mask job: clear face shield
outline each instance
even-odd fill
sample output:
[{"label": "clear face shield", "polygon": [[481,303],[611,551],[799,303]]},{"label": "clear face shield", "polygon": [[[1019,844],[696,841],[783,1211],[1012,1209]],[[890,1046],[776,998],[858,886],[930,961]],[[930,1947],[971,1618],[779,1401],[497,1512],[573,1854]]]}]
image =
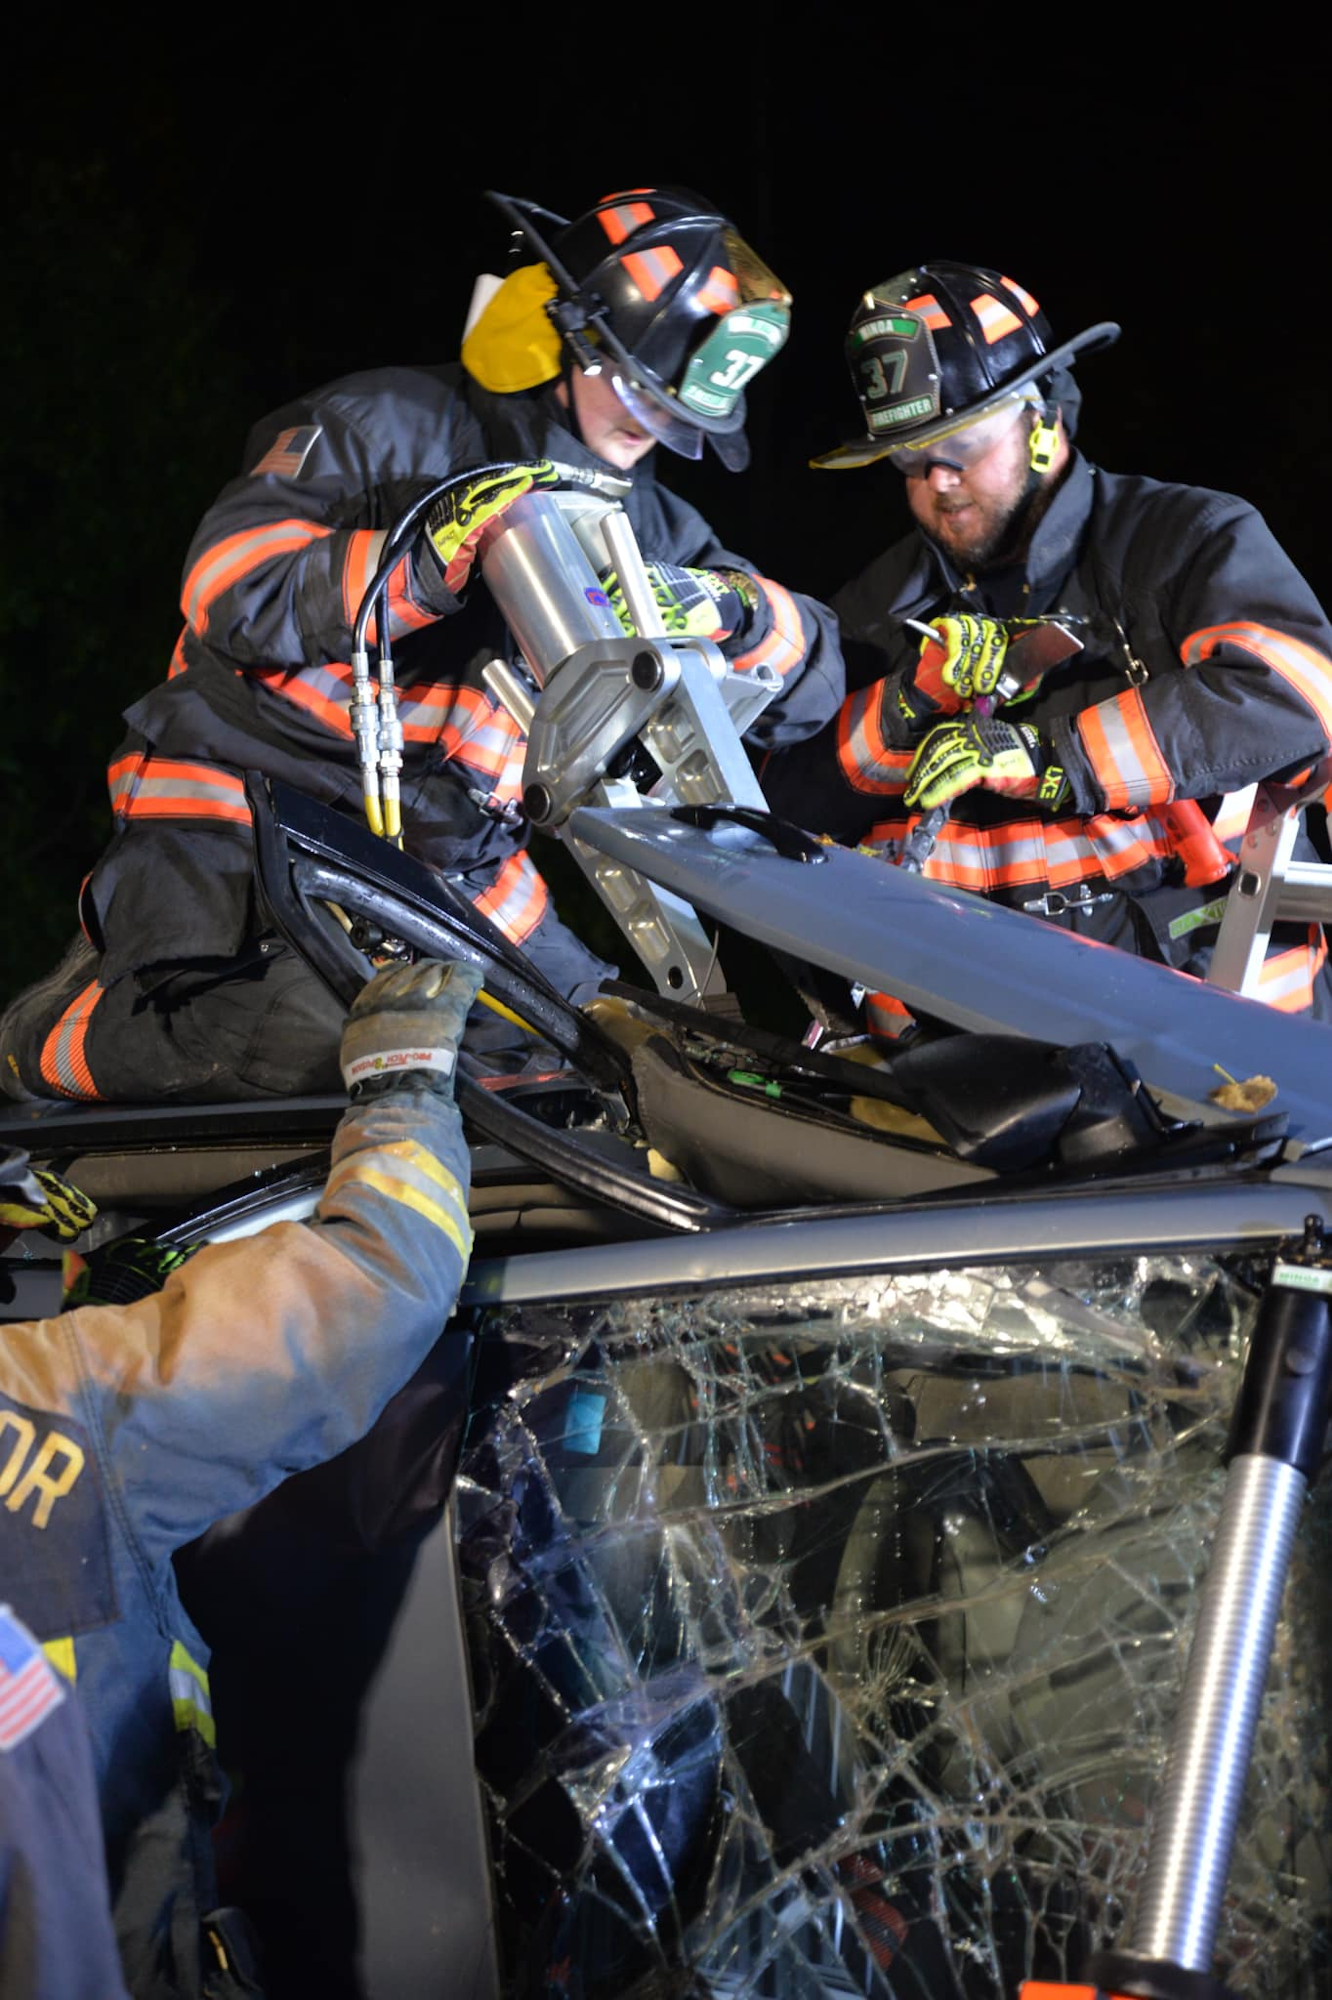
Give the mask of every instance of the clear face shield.
[{"label": "clear face shield", "polygon": [[724,231],[724,245],[730,268],[714,267],[695,297],[717,315],[715,322],[706,326],[675,383],[665,384],[634,364],[634,357],[605,356],[604,371],[622,405],[645,431],[679,455],[698,459],[706,436],[712,436],[725,463],[727,436],[740,433],[745,419],[742,399],[745,388],[784,345],[789,333],[790,296],[772,272],[734,230]]}]

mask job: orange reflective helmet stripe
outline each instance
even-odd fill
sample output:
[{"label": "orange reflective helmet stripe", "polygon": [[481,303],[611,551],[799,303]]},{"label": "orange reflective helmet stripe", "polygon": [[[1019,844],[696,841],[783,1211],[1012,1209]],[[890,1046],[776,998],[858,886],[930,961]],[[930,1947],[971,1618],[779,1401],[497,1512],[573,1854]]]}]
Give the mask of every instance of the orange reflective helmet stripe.
[{"label": "orange reflective helmet stripe", "polygon": [[917,313],[931,331],[950,327],[953,323],[947,312],[939,303],[935,295],[927,293],[906,301],[902,310]]},{"label": "orange reflective helmet stripe", "polygon": [[970,301],[971,309],[979,321],[987,344],[992,344],[1012,332],[1021,329],[1022,322],[1009,308],[991,294],[982,293]]},{"label": "orange reflective helmet stripe", "polygon": [[644,299],[649,302],[654,301],[683,268],[682,260],[668,243],[651,249],[626,255],[620,261]]},{"label": "orange reflective helmet stripe", "polygon": [[646,201],[632,201],[599,210],[598,219],[611,243],[618,245],[634,230],[654,220],[655,212]]},{"label": "orange reflective helmet stripe", "polygon": [[1332,660],[1315,647],[1288,634],[1254,622],[1238,621],[1200,630],[1187,637],[1179,651],[1184,666],[1197,666],[1212,656],[1223,645],[1230,644],[1252,653],[1297,691],[1315,712],[1325,737],[1332,741]]},{"label": "orange reflective helmet stripe", "polygon": [[1034,297],[1015,281],[1008,277],[1001,274],[1001,282],[1019,299],[1028,315],[1034,317],[1040,310],[1037,302]]},{"label": "orange reflective helmet stripe", "polygon": [[739,286],[735,275],[726,267],[714,266],[697,295],[698,304],[721,317],[739,303]]}]

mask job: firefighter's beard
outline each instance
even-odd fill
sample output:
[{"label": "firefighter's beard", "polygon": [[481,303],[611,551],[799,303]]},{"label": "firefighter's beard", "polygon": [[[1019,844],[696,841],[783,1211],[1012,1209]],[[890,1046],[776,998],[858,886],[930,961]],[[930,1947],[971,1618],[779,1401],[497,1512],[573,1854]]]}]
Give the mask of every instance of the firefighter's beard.
[{"label": "firefighter's beard", "polygon": [[936,495],[928,517],[920,523],[926,535],[954,565],[974,570],[1016,561],[1024,552],[1035,525],[1037,492],[1023,490],[1013,499],[1002,502],[994,498],[978,498],[964,493]]}]

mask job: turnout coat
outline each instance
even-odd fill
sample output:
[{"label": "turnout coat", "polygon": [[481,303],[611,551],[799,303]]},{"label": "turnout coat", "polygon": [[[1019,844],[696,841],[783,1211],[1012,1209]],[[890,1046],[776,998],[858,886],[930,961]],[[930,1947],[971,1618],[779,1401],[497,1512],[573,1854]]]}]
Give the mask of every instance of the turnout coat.
[{"label": "turnout coat", "polygon": [[[250,435],[243,474],[228,485],[203,521],[187,556],[182,595],[185,624],[166,681],[126,712],[131,732],[108,772],[117,833],[84,889],[84,924],[102,951],[101,984],[159,963],[234,958],[254,929],[243,771],[256,768],[362,818],[357,756],[348,718],[352,624],[390,526],[436,481],[471,464],[546,456],[585,468],[606,469],[567,429],[553,392],[492,395],[455,366],[373,370],[330,385],[264,419]],[[545,885],[527,853],[528,829],[518,810],[525,736],[482,686],[481,668],[496,655],[526,671],[479,574],[459,600],[405,557],[393,574],[389,602],[405,746],[401,796],[406,848],[437,868],[461,874],[482,911],[520,945],[554,922]],[[844,689],[835,621],[825,607],[757,577],[758,608],[743,631],[718,640],[735,667],[767,662],[785,681],[784,693],[757,721],[752,740],[766,750],[809,734],[834,714]],[[636,471],[625,507],[645,556],[670,565],[754,570],[723,547],[698,511],[657,483],[650,461]],[[575,947],[564,986],[606,969]]]},{"label": "turnout coat", "polygon": [[[1066,612],[1084,643],[1084,651],[1048,673],[1034,694],[1000,711],[1050,736],[1073,791],[1070,805],[1054,810],[977,788],[955,799],[924,873],[1202,976],[1205,972],[1256,780],[1295,777],[1317,765],[1332,745],[1332,629],[1313,594],[1253,507],[1233,495],[1102,471],[1074,452],[1067,475],[1038,526],[1025,561],[972,575],[957,571],[928,539],[916,531],[880,556],[833,600],[843,628],[849,692],[835,720],[809,741],[768,759],[763,776],[770,803],[804,825],[894,856],[920,815],[906,811],[901,797],[919,736],[910,739],[896,696],[919,653],[920,637],[902,622],[966,607],[1001,619]],[[1326,941],[1319,927],[1283,926],[1273,933],[1261,996],[1278,1007],[1329,1012]]]}]

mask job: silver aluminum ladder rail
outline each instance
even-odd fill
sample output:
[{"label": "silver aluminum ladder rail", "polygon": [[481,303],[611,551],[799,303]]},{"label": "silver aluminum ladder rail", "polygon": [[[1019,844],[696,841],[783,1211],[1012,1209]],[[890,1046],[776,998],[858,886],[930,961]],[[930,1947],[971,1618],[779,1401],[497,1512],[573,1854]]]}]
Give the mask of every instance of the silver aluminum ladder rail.
[{"label": "silver aluminum ladder rail", "polygon": [[1332,781],[1332,759],[1330,755],[1297,787],[1270,780],[1258,784],[1207,977],[1208,982],[1246,997],[1259,997],[1261,975],[1272,928],[1280,920],[1332,925],[1332,865],[1290,860],[1303,813],[1324,798]]},{"label": "silver aluminum ladder rail", "polygon": [[[725,991],[710,939],[691,905],[574,837],[566,823],[575,808],[732,804],[766,810],[766,802],[740,737],[781,689],[781,676],[763,663],[737,673],[710,640],[667,635],[630,522],[619,503],[582,492],[528,493],[504,512],[482,555],[482,573],[540,691],[535,700],[504,661],[493,661],[482,671],[486,686],[529,736],[523,774],[523,806],[532,823],[562,839],[662,992],[694,1004]],[[613,568],[636,631],[626,635],[610,605],[601,579]],[[635,742],[646,751],[656,772],[641,790],[632,752]]]}]

